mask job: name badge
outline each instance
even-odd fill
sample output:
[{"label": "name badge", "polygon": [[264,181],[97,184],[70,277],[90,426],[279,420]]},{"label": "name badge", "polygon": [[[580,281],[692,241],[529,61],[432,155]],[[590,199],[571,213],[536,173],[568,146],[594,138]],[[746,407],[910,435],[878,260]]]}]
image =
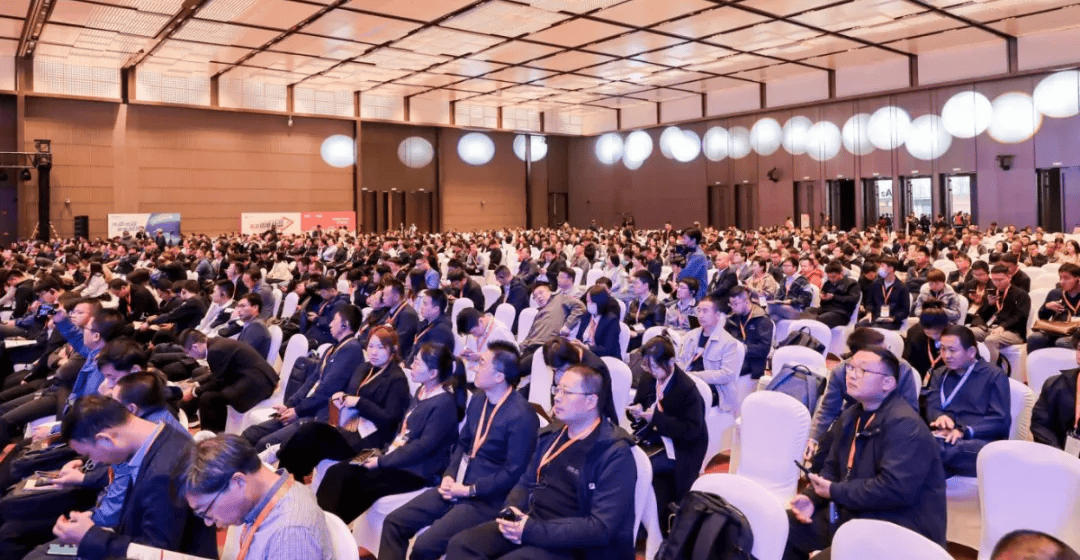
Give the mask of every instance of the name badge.
[{"label": "name badge", "polygon": [[468,467],[470,460],[469,456],[463,453],[461,459],[457,473],[456,480],[457,484],[464,484],[464,480]]},{"label": "name badge", "polygon": [[1076,457],[1080,457],[1080,434],[1074,432],[1067,435],[1066,438],[1065,452],[1071,456]]},{"label": "name badge", "polygon": [[675,450],[672,439],[666,436],[662,436],[662,442],[664,446],[666,455],[669,460],[675,460]]},{"label": "name badge", "polygon": [[891,314],[890,313],[890,308],[886,306],[883,306],[880,311],[880,318],[883,319],[889,319]]}]

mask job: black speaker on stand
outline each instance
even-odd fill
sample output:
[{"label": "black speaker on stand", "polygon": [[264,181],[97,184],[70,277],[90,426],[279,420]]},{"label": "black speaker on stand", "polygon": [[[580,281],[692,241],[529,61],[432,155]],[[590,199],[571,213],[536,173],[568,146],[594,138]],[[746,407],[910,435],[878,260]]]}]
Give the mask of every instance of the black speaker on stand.
[{"label": "black speaker on stand", "polygon": [[76,238],[89,239],[89,218],[85,215],[74,216],[74,234]]}]

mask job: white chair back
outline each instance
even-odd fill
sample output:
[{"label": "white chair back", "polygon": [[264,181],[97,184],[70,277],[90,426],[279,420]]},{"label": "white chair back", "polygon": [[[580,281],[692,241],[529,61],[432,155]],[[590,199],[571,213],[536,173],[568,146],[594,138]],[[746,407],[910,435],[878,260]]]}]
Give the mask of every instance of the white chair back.
[{"label": "white chair back", "polygon": [[[708,420],[708,416],[710,412],[709,408],[716,409],[711,406],[712,400],[712,390],[707,382],[693,374],[688,374],[694,382],[706,406],[706,420]],[[713,434],[710,428],[708,421],[706,421],[706,434],[712,447],[714,438],[719,439],[720,435]],[[702,471],[712,456],[707,452],[702,467]]]},{"label": "white chair back", "polygon": [[1029,386],[1038,399],[1045,382],[1051,377],[1059,374],[1063,370],[1077,368],[1076,351],[1064,348],[1050,347],[1033,352],[1027,355],[1027,367]]},{"label": "white chair back", "polygon": [[907,560],[915,557],[921,560],[952,560],[952,556],[938,544],[911,530],[889,522],[870,519],[853,519],[840,526],[833,539],[831,553],[834,560]]},{"label": "white chair back", "polygon": [[484,297],[484,303],[485,309],[483,311],[491,308],[500,297],[502,293],[501,288],[497,285],[483,285],[482,290]]},{"label": "white chair back", "polygon": [[615,299],[619,307],[619,318],[620,322],[624,321],[627,308],[626,303],[620,299]]},{"label": "white chair back", "polygon": [[624,361],[610,357],[601,357],[602,360],[609,370],[612,385],[611,389],[616,412],[619,416],[619,425],[629,431],[631,427],[629,420],[624,413],[630,401],[630,392],[632,384],[632,373],[630,368]]},{"label": "white chair back", "polygon": [[953,261],[946,259],[940,259],[933,262],[932,265],[933,268],[940,270],[948,275],[950,273],[957,270],[957,265]]},{"label": "white chair back", "polygon": [[[804,329],[825,347],[823,353],[827,351],[832,339],[832,332],[830,328],[820,321],[809,319],[801,319],[797,320],[793,320],[788,323],[788,328],[784,335],[787,336],[794,332]],[[778,343],[783,340],[777,340]]]},{"label": "white chair back", "polygon": [[798,364],[806,366],[816,373],[824,375],[826,367],[825,357],[821,354],[803,346],[785,346],[776,349],[772,356],[772,371],[774,374],[782,370],[785,365],[790,364]]},{"label": "white chair back", "polygon": [[427,489],[422,489],[411,492],[386,496],[377,500],[371,507],[357,518],[353,523],[352,537],[354,542],[352,547],[361,546],[377,557],[379,553],[383,525],[388,515],[425,491]]},{"label": "white chair back", "polygon": [[1080,487],[1080,459],[1073,457],[1054,447],[1023,441],[998,441],[987,444],[980,452],[977,459],[978,483],[981,507],[982,529],[979,560],[988,560],[994,545],[1006,534],[1017,529],[1038,530],[1056,537],[1076,550],[1080,550]]},{"label": "white chair back", "polygon": [[451,325],[455,333],[460,334],[465,334],[463,333],[457,333],[457,318],[462,309],[475,307],[471,299],[464,297],[458,297],[454,302],[452,306],[451,317]]},{"label": "white chair back", "polygon": [[[650,507],[656,516],[655,496],[652,485],[653,476],[651,463],[648,457],[640,447],[635,445],[631,448],[636,467],[635,502],[634,508],[635,518],[633,535],[636,542],[639,529]],[[648,495],[652,495],[651,504]]]},{"label": "white chair back", "polygon": [[496,307],[494,315],[496,319],[497,319],[509,328],[512,327],[517,314],[516,309],[510,303],[503,303]]},{"label": "white chair back", "polygon": [[280,318],[290,318],[295,312],[298,306],[299,300],[299,295],[295,292],[291,292],[284,297]]},{"label": "white chair back", "polygon": [[960,324],[964,324],[969,308],[970,304],[969,300],[963,295],[957,294],[958,303],[960,316]]},{"label": "white chair back", "polygon": [[266,357],[268,363],[274,366],[277,362],[280,349],[283,339],[283,331],[279,325],[272,325],[268,328],[271,338],[271,340]]},{"label": "white chair back", "polygon": [[800,473],[794,461],[801,461],[809,434],[811,416],[806,407],[788,395],[773,391],[761,391],[750,394],[742,404],[741,425],[739,429],[740,458],[737,474],[752,479],[774,494],[784,503],[795,495]]},{"label": "white chair back", "polygon": [[583,277],[584,277],[584,273],[582,269],[578,267],[572,267],[572,271],[574,272],[574,285],[576,286],[581,285]]},{"label": "white chair back", "polygon": [[1029,292],[1030,302],[1029,316],[1027,323],[1027,328],[1029,333],[1037,318],[1039,309],[1043,306],[1052,287],[1048,288],[1035,288],[1033,283],[1033,289]]},{"label": "white chair back", "polygon": [[1059,281],[1059,277],[1055,274],[1044,274],[1039,276],[1031,278],[1031,287],[1033,291],[1040,288],[1049,289],[1054,289],[1057,285]]},{"label": "white chair back", "polygon": [[988,348],[984,342],[979,342],[977,346],[979,356],[985,361],[989,361],[990,355]]},{"label": "white chair back", "polygon": [[1043,269],[1039,267],[1034,267],[1026,266],[1024,267],[1020,267],[1020,270],[1027,274],[1031,280],[1041,277],[1047,273]]},{"label": "white chair back", "polygon": [[873,329],[881,333],[885,336],[884,346],[900,360],[903,356],[904,342],[899,332],[887,329],[877,328]]},{"label": "white chair back", "polygon": [[702,475],[693,484],[690,489],[714,494],[723,498],[743,513],[750,525],[754,536],[752,555],[759,560],[781,560],[788,536],[788,519],[783,502],[768,490],[753,480],[738,475],[722,473]]},{"label": "white chair back", "polygon": [[1060,268],[1063,263],[1049,263],[1042,266],[1041,269],[1048,274],[1054,276],[1052,277],[1057,277]]},{"label": "white chair back", "polygon": [[811,307],[819,307],[821,303],[821,299],[820,288],[810,282],[809,286],[812,296],[811,303]]},{"label": "white chair back", "polygon": [[625,361],[629,359],[628,354],[628,347],[632,332],[626,323],[620,321],[619,325],[620,331],[619,337],[620,355],[621,359]]},{"label": "white chair back", "polygon": [[351,531],[342,519],[330,512],[324,512],[332,543],[334,560],[359,560],[359,552]]},{"label": "white chair back", "polygon": [[272,290],[272,306],[272,317],[279,317],[280,312],[284,297],[280,289],[275,286]]},{"label": "white chair back", "polygon": [[186,272],[186,279],[189,280],[196,280],[196,282],[199,278],[197,271],[190,270]]},{"label": "white chair back", "polygon": [[[526,339],[532,326],[534,320],[538,312],[538,309],[532,307],[523,309],[518,317],[517,342],[520,344]],[[512,323],[505,323],[511,325]]]},{"label": "white chair back", "polygon": [[554,371],[548,366],[544,360],[542,347],[533,354],[529,388],[529,402],[536,404],[541,407],[542,410],[547,411],[551,409],[552,403],[551,387],[553,386],[553,381]]},{"label": "white chair back", "polygon": [[586,277],[585,284],[587,288],[595,284],[596,280],[603,276],[603,272],[602,268],[593,268],[586,272]]},{"label": "white chair back", "polygon": [[1033,438],[1030,429],[1032,411],[1037,398],[1034,392],[1023,383],[1010,377],[1010,411],[1011,421],[1009,439],[1031,441]]}]

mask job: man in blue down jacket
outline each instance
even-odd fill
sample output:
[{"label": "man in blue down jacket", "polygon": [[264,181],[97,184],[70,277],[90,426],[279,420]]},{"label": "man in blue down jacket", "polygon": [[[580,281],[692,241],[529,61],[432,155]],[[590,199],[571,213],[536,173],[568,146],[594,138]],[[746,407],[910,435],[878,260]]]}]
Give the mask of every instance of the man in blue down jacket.
[{"label": "man in blue down jacket", "polygon": [[857,402],[841,414],[830,430],[830,443],[821,473],[809,475],[811,486],[791,500],[789,507],[789,534],[783,560],[806,560],[810,552],[829,547],[834,528],[830,526],[830,500],[836,507],[836,526],[852,519],[876,519],[890,522],[912,530],[944,546],[946,523],[945,479],[941,458],[932,434],[917,412],[896,392],[900,371],[898,360],[883,347],[870,347],[856,353],[848,367],[846,379],[848,393]]}]

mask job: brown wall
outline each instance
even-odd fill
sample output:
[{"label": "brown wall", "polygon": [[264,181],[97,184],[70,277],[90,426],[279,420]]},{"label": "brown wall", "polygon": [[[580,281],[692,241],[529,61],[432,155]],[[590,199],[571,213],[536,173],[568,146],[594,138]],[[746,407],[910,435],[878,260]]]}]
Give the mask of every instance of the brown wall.
[{"label": "brown wall", "polygon": [[442,225],[444,230],[454,229],[459,231],[490,228],[523,227],[526,222],[525,164],[514,155],[512,148],[514,134],[493,132],[487,133],[495,145],[495,155],[487,165],[475,166],[466,163],[457,156],[458,140],[469,131],[443,128],[437,148],[440,159],[440,196],[442,203]]},{"label": "brown wall", "polygon": [[[691,163],[681,164],[663,157],[658,144],[663,127],[646,129],[654,141],[653,152],[639,170],[630,171],[620,162],[610,166],[600,164],[595,155],[596,137],[569,139],[568,171],[570,199],[570,222],[582,228],[593,219],[603,225],[618,224],[624,212],[633,214],[639,227],[657,227],[669,220],[680,226],[696,220],[707,224],[708,204],[706,185],[748,184],[752,189],[753,226],[776,225],[792,214],[794,181],[815,181],[814,212],[825,212],[825,181],[839,177],[853,178],[891,177],[897,179],[914,174],[932,176],[934,213],[939,213],[943,174],[977,172],[976,221],[985,225],[993,221],[1021,226],[1037,225],[1036,169],[1080,164],[1080,152],[1072,148],[1080,134],[1080,117],[1062,119],[1043,118],[1043,125],[1033,138],[1017,144],[1001,144],[984,132],[973,139],[953,138],[950,150],[932,162],[913,158],[904,146],[857,157],[842,149],[834,159],[820,163],[805,155],[793,156],[782,149],[766,157],[752,152],[745,158],[710,162],[702,155]],[[937,88],[888,96],[819,104],[787,111],[770,111],[730,118],[721,118],[683,126],[701,135],[712,126],[751,128],[758,119],[769,116],[784,124],[793,114],[803,115],[815,122],[826,119],[841,128],[856,113],[871,113],[890,103],[907,110],[913,119],[926,114],[940,114],[942,105],[956,92],[973,89],[993,101],[1000,94],[1012,91],[1032,93],[1042,75],[978,83],[972,86]],[[1011,170],[1000,170],[996,158],[1000,154],[1016,155]],[[862,186],[858,183],[856,204],[859,225],[863,218]],[[766,178],[766,173],[776,167],[782,178],[775,183]],[[1065,200],[1067,208],[1080,202]],[[720,216],[732,215],[721,208]]]},{"label": "brown wall", "polygon": [[[354,209],[353,167],[336,169],[324,164],[319,153],[322,140],[333,134],[354,135],[353,122],[339,120],[293,117],[291,127],[285,116],[27,97],[23,149],[32,152],[34,138],[51,138],[54,161],[52,180],[51,217],[60,236],[72,235],[74,215],[90,215],[90,236],[105,236],[108,213],[139,212],[180,212],[183,231],[213,233],[237,231],[241,212],[276,211],[346,211]],[[28,237],[36,222],[36,186],[21,190],[19,235]]]}]

